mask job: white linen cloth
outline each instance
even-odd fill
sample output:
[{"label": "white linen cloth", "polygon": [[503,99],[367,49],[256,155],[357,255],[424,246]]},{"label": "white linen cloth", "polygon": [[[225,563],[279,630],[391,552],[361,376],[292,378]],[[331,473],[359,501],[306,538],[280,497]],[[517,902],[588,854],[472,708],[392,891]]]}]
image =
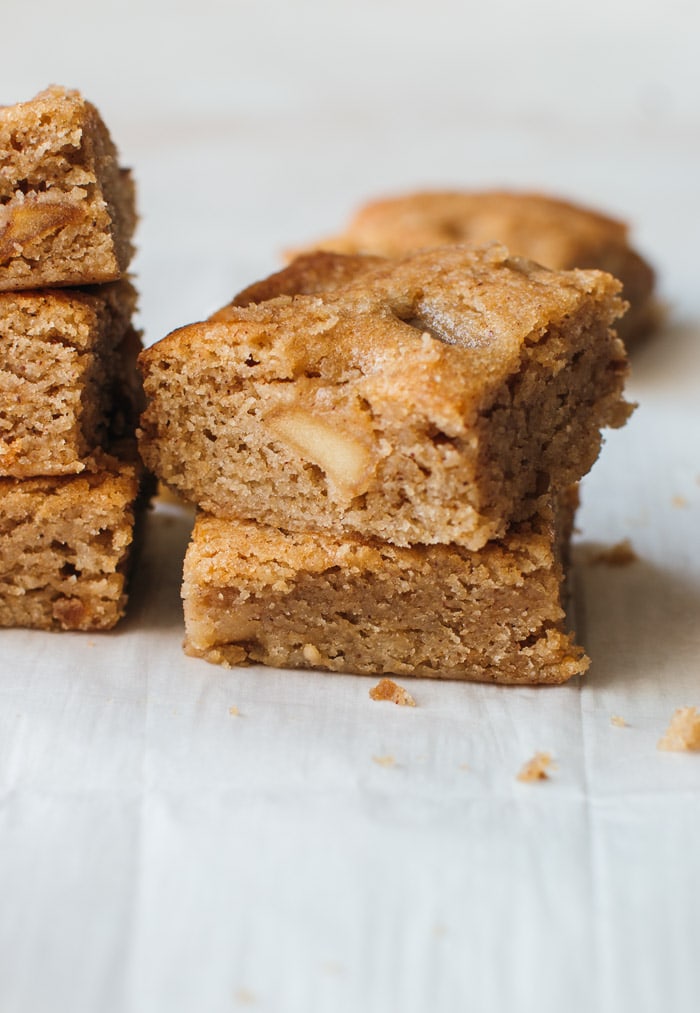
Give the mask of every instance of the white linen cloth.
[{"label": "white linen cloth", "polygon": [[[30,62],[22,48],[27,9],[13,0],[7,5],[0,101],[18,102],[52,81],[78,86],[98,104],[138,182],[142,215],[137,270],[147,342],[210,312],[246,284],[278,266],[280,250],[336,230],[356,204],[371,196],[426,186],[526,185],[568,195],[632,219],[638,244],[655,262],[670,310],[661,333],[635,353],[631,396],[641,404],[624,431],[613,433],[583,489],[575,573],[579,637],[593,660],[589,676],[560,688],[536,690],[400,680],[418,700],[415,710],[369,700],[370,679],[254,668],[227,671],[183,656],[179,579],[191,519],[173,506],[152,512],[128,620],[106,636],[0,630],[0,1010],[4,1013],[214,1013],[248,1007],[266,1013],[507,1013],[696,1011],[700,998],[700,755],[660,753],[655,747],[676,706],[700,705],[700,390],[698,13],[692,4],[592,3],[571,22],[561,4],[505,5],[479,11],[455,3],[322,5],[171,4],[90,6],[79,0],[71,14],[39,2]],[[523,762],[544,749],[558,764],[548,781],[523,785],[514,778]],[[621,569],[591,562],[592,554],[629,537],[640,561]]]}]

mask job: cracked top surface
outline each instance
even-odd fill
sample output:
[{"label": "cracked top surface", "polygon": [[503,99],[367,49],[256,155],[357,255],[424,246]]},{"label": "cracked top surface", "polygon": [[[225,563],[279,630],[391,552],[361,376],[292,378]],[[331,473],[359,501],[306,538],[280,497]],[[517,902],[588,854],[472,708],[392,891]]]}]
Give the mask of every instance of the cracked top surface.
[{"label": "cracked top surface", "polygon": [[[371,375],[393,401],[403,401],[415,411],[424,407],[448,433],[462,430],[470,408],[478,407],[485,390],[517,370],[523,345],[537,343],[552,325],[561,324],[585,303],[595,304],[602,319],[610,325],[626,306],[618,297],[620,283],[600,271],[554,272],[526,260],[511,257],[500,244],[482,248],[464,245],[424,251],[391,262],[353,257],[339,287],[330,282],[324,292],[322,279],[339,276],[337,255],[326,259],[328,273],[324,275],[323,254],[316,262],[316,294],[281,295],[255,305],[225,307],[206,322],[179,329],[143,353],[140,360],[146,369],[172,357],[196,355],[204,367],[208,356],[217,361],[224,347],[244,345],[257,366],[256,375],[274,380],[295,380],[310,370],[317,371],[327,380],[342,382],[361,375]],[[267,281],[271,288],[293,293],[297,262]],[[612,358],[624,363],[624,350],[620,344],[611,348]],[[302,259],[299,277],[308,279],[308,265]]]},{"label": "cracked top surface", "polygon": [[503,191],[437,191],[411,194],[373,201],[360,208],[342,233],[316,242],[311,248],[354,254],[361,253],[397,257],[414,250],[465,242],[482,244],[493,241],[501,242],[515,254],[529,258],[554,269],[595,268],[608,272],[621,280],[630,309],[619,325],[620,334],[627,340],[635,339],[655,327],[659,312],[653,297],[655,278],[653,267],[630,245],[627,224],[583,206],[541,194]]}]

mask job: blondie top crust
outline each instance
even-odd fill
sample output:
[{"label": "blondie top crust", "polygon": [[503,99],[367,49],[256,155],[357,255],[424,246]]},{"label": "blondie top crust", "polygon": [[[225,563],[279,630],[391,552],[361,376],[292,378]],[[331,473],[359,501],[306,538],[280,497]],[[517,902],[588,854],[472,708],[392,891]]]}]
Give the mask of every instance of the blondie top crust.
[{"label": "blondie top crust", "polygon": [[136,303],[136,292],[127,280],[87,290],[66,289],[0,293],[0,475],[22,477],[82,472],[89,453],[112,437],[125,436],[130,425],[133,434],[133,405],[138,396],[135,387],[135,362],[141,342],[130,330],[130,319]]},{"label": "blondie top crust", "polygon": [[603,270],[622,280],[624,297],[631,307],[617,328],[626,341],[647,331],[654,323],[655,311],[653,299],[654,273],[649,264],[630,246],[626,224],[585,207],[539,194],[497,191],[473,192],[439,192],[418,193],[370,202],[358,211],[342,234],[318,242],[315,247],[352,254],[365,253],[396,257],[418,249],[455,243],[500,241],[512,251],[554,269],[594,268]]},{"label": "blondie top crust", "polygon": [[215,516],[254,520],[287,530],[358,533],[398,544],[456,542],[474,549],[503,534],[510,522],[533,515],[543,494],[569,485],[588,471],[600,450],[600,427],[622,425],[631,410],[621,396],[626,367],[625,350],[609,326],[622,311],[618,282],[601,272],[554,272],[508,255],[502,247],[480,249],[452,246],[381,264],[342,287],[317,295],[283,296],[253,306],[226,308],[213,320],[180,329],[140,355],[148,404],[141,421],[140,448],[147,466],[177,491]]},{"label": "blondie top crust", "polygon": [[118,279],[125,272],[133,252],[131,240],[136,220],[134,188],[129,172],[118,167],[117,151],[97,110],[77,92],[53,86],[29,101],[0,109],[0,290],[99,283]]},{"label": "blondie top crust", "polygon": [[183,589],[187,653],[228,665],[256,663],[281,667],[316,668],[373,675],[392,674],[517,684],[560,683],[587,670],[589,661],[564,627],[560,541],[567,540],[571,516],[557,523],[550,513],[513,527],[502,541],[489,543],[477,553],[452,545],[398,547],[382,542],[300,533],[286,533],[250,522],[227,521],[200,514],[186,555]]},{"label": "blondie top crust", "polygon": [[127,600],[125,586],[128,561],[133,538],[135,517],[141,504],[139,497],[142,469],[135,464],[122,462],[101,454],[93,462],[93,468],[78,476],[47,478],[0,479],[0,626],[24,626],[42,629],[83,630],[110,629],[124,613]]},{"label": "blondie top crust", "polygon": [[[234,297],[230,306],[243,307],[264,302],[282,295],[314,295],[333,291],[355,281],[375,268],[385,266],[388,258],[361,254],[356,255],[337,253],[330,251],[310,251],[297,257],[283,269],[249,286]],[[213,315],[210,319],[227,319],[227,306]]]}]

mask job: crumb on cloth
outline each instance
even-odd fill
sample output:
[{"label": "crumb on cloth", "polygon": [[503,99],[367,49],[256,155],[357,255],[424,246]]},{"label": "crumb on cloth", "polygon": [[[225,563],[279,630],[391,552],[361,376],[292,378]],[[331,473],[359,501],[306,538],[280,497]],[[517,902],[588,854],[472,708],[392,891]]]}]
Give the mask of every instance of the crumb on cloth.
[{"label": "crumb on cloth", "polygon": [[619,715],[613,714],[610,719],[611,726],[620,727],[626,727],[627,723],[625,719]]},{"label": "crumb on cloth", "polygon": [[396,765],[396,761],[393,755],[374,756],[373,754],[372,758],[373,762],[380,766],[385,767],[392,767]]},{"label": "crumb on cloth", "polygon": [[676,508],[681,509],[688,507],[689,504],[687,498],[681,495],[674,495],[671,500],[672,506]]},{"label": "crumb on cloth", "polygon": [[700,751],[700,715],[695,706],[676,709],[665,733],[657,744],[657,749],[665,751]]},{"label": "crumb on cloth", "polygon": [[229,707],[228,712],[231,716],[235,716],[236,717],[241,716],[240,709],[236,706],[234,705]]},{"label": "crumb on cloth", "polygon": [[372,700],[379,701],[389,701],[401,706],[405,706],[416,707],[416,700],[401,686],[387,678],[382,678],[378,684],[369,690],[369,695]]},{"label": "crumb on cloth", "polygon": [[551,754],[544,752],[538,752],[528,761],[523,766],[517,776],[517,780],[524,782],[531,782],[548,779],[549,775],[549,770],[555,768]]},{"label": "crumb on cloth", "polygon": [[639,558],[633,548],[630,539],[624,539],[609,548],[601,551],[592,557],[592,563],[620,567],[629,565],[634,562]]}]

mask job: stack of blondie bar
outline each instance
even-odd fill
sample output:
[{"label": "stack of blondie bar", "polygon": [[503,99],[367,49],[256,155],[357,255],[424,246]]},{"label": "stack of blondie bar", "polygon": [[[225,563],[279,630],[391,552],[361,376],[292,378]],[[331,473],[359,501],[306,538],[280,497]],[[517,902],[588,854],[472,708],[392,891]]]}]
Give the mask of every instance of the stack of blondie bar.
[{"label": "stack of blondie bar", "polygon": [[613,325],[624,309],[618,280],[598,270],[554,271],[509,255],[503,246],[454,245],[393,258],[313,252],[242,293],[210,320],[175,331],[140,356],[148,405],[141,422],[141,455],[159,477],[201,508],[185,562],[184,595],[187,652],[213,661],[528,684],[561,682],[586,669],[588,661],[565,627],[562,599],[566,553],[576,501],[576,482],[592,467],[601,446],[601,427],[622,425],[631,410],[621,396],[628,363]]},{"label": "stack of blondie bar", "polygon": [[96,109],[77,93],[53,86],[30,101],[0,109],[0,625],[55,629],[111,628],[123,613],[126,601],[125,577],[142,469],[137,465],[133,436],[139,386],[136,360],[141,341],[130,323],[137,296],[126,274],[133,250],[131,240],[136,220],[133,185],[129,172],[119,167],[115,147]]}]

